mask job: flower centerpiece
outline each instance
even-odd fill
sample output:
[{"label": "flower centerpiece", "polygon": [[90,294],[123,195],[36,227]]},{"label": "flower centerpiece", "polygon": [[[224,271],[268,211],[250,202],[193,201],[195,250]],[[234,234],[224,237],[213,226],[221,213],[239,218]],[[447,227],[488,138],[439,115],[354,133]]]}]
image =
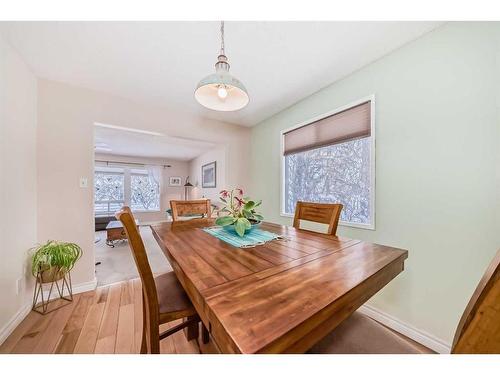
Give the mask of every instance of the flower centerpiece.
[{"label": "flower centerpiece", "polygon": [[221,226],[228,231],[234,231],[242,238],[246,232],[259,225],[263,218],[264,217],[255,210],[261,205],[261,201],[255,201],[248,197],[243,197],[243,189],[237,188],[230,191],[226,190],[222,190],[220,193],[220,200],[224,203],[223,207],[219,209],[219,213],[227,213],[227,215],[218,217],[216,221],[216,224]]}]

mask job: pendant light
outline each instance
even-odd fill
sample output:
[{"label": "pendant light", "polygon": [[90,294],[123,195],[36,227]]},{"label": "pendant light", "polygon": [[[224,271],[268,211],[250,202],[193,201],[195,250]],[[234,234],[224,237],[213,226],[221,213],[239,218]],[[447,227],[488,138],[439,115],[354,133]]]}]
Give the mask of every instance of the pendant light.
[{"label": "pendant light", "polygon": [[220,30],[221,34],[221,48],[215,68],[216,72],[204,78],[199,82],[195,91],[195,98],[200,104],[207,108],[218,111],[235,111],[243,108],[249,103],[249,97],[245,86],[236,78],[229,73],[230,66],[227,58],[225,54],[224,37],[224,21],[222,21]]}]

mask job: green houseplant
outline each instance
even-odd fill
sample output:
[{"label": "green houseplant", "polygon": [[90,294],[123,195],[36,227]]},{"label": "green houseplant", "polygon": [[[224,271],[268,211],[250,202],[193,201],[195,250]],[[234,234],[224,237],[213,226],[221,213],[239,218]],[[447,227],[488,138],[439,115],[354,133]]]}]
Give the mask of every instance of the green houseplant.
[{"label": "green houseplant", "polygon": [[50,240],[46,243],[38,246],[32,249],[33,254],[32,259],[32,273],[42,284],[59,280],[73,268],[75,264],[82,255],[82,250],[77,244]]},{"label": "green houseplant", "polygon": [[236,232],[241,237],[242,237],[253,228],[260,224],[263,219],[262,215],[258,213],[256,209],[261,205],[261,201],[255,201],[248,197],[243,197],[243,189],[237,188],[230,191],[226,190],[222,190],[220,193],[220,199],[224,204],[220,211],[228,214],[217,218],[216,224],[221,226],[227,230]]}]

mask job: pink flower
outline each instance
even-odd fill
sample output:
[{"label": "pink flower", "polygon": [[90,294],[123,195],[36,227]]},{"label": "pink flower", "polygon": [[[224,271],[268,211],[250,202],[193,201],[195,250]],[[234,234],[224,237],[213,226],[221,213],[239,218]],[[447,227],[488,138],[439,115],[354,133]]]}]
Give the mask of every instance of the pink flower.
[{"label": "pink flower", "polygon": [[222,190],[220,193],[220,195],[222,198],[226,198],[229,197],[230,193],[226,190]]},{"label": "pink flower", "polygon": [[241,188],[237,188],[236,190],[240,196],[243,196],[243,190]]},{"label": "pink flower", "polygon": [[244,204],[243,200],[237,197],[235,197],[236,202],[237,200],[238,207],[240,207]]}]

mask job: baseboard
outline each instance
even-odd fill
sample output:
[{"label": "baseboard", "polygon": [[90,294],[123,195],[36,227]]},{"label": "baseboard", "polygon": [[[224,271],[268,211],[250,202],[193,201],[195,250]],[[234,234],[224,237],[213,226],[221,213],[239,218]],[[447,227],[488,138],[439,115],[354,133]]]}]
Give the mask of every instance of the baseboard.
[{"label": "baseboard", "polygon": [[[91,281],[74,285],[73,286],[73,294],[76,294],[85,292],[96,289],[97,285],[97,279],[94,277],[95,278]],[[59,298],[59,296],[55,287],[54,288],[51,295],[52,299],[50,300]],[[44,298],[48,298],[48,290],[44,290]],[[63,294],[67,296],[67,293]]]},{"label": "baseboard", "polygon": [[426,332],[416,328],[388,314],[368,305],[362,305],[358,311],[368,316],[382,324],[407,337],[415,341],[440,354],[449,354],[451,350],[451,345],[448,343]]},{"label": "baseboard", "polygon": [[25,318],[31,310],[31,303],[29,303],[24,306],[13,316],[11,320],[4,325],[0,330],[0,345],[5,341],[14,330]]},{"label": "baseboard", "polygon": [[85,292],[90,291],[96,289],[97,285],[97,280],[94,276],[94,279],[88,282],[78,284],[74,286],[73,287],[73,294],[76,294]]},{"label": "baseboard", "polygon": [[[17,313],[12,317],[10,321],[5,324],[0,330],[0,345],[5,341],[14,330],[26,317],[29,313],[31,311],[32,305],[30,302],[19,309]],[[73,286],[73,294],[81,293],[95,289],[97,285],[97,280],[95,277],[94,280],[87,282],[79,284]],[[57,290],[55,294],[57,296]]]}]

